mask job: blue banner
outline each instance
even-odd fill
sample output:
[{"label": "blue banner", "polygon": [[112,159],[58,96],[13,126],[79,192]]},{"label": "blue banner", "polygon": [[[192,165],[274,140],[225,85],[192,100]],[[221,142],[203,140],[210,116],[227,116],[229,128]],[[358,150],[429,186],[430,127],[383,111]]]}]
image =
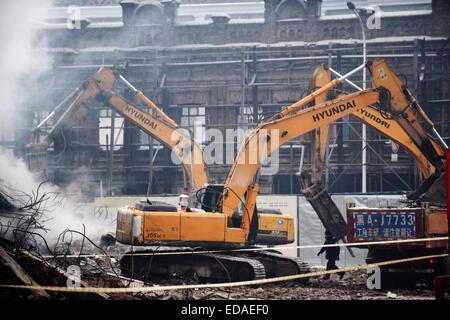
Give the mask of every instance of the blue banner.
[{"label": "blue banner", "polygon": [[356,211],[353,212],[354,232],[354,239],[367,241],[385,239],[412,239],[416,237],[416,219],[415,212],[410,211],[384,212],[382,211],[378,212]]}]

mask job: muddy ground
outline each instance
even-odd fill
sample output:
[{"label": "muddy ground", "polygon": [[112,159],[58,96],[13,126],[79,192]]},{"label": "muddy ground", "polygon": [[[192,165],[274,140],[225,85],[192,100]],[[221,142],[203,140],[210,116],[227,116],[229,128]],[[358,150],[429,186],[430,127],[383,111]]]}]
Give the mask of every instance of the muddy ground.
[{"label": "muddy ground", "polygon": [[[267,299],[271,300],[275,299],[292,300],[430,300],[434,299],[434,291],[430,289],[404,290],[369,290],[366,286],[366,274],[359,271],[350,274],[346,274],[342,280],[334,276],[328,280],[317,278],[310,279],[308,284],[289,283],[271,284],[254,287],[242,287],[219,289],[206,289],[175,291],[163,293],[157,293],[139,294],[136,296],[147,299],[192,299],[196,300],[209,299]],[[187,282],[179,281],[170,281],[172,284],[182,284]]]},{"label": "muddy ground", "polygon": [[[366,286],[367,275],[365,271],[347,272],[342,280],[337,274],[331,275],[331,279],[324,279],[323,276],[310,278],[307,283],[292,282],[285,282],[255,286],[249,286],[214,289],[198,289],[163,291],[144,293],[108,294],[108,299],[178,300],[182,299],[203,300],[226,300],[249,299],[262,300],[267,299],[300,300],[434,300],[434,290],[425,287],[412,290],[399,289],[381,290],[369,290]],[[127,287],[130,283],[130,279],[124,278],[120,275],[119,259],[124,250],[119,246],[110,247],[108,253],[109,259],[105,256],[81,257],[76,254],[74,256],[54,259],[44,256],[40,257],[45,263],[24,264],[18,253],[11,244],[4,242],[3,245],[10,255],[25,267],[27,272],[35,276],[40,285],[55,285],[54,280],[39,277],[47,272],[44,266],[57,265],[59,269],[65,269],[67,265],[76,265],[81,267],[81,280],[85,282],[83,286],[98,287]],[[195,277],[179,277],[171,276],[167,278],[150,278],[146,284],[140,281],[134,281],[132,286],[161,286],[195,284],[201,284]],[[86,243],[84,253],[95,253],[95,249]],[[86,299],[88,294],[78,294],[75,299]],[[64,296],[51,294],[51,299],[68,298]],[[63,285],[67,281],[63,279],[60,281]],[[5,289],[11,293],[10,289]]]},{"label": "muddy ground", "polygon": [[[323,276],[310,278],[307,283],[291,282],[276,283],[258,286],[250,286],[229,288],[213,289],[200,289],[145,293],[132,294],[132,298],[145,299],[162,299],[166,300],[175,299],[192,299],[196,300],[211,299],[264,299],[305,300],[429,300],[434,299],[434,289],[427,287],[423,287],[419,289],[409,290],[401,289],[379,290],[369,290],[366,285],[367,275],[366,271],[354,271],[352,272],[347,272],[341,280],[337,274],[332,274],[330,280],[323,279]],[[162,286],[192,284],[199,284],[199,282],[190,278],[178,278],[154,279],[150,279],[146,286],[152,286],[157,285]],[[117,254],[124,251],[121,246],[116,246],[109,252],[117,257],[111,261],[117,274],[121,272],[120,271]],[[100,286],[94,275],[89,282],[96,286]],[[90,261],[99,265],[103,264],[103,259],[95,259]],[[104,286],[115,286],[115,280],[111,283],[105,283]],[[137,285],[142,286],[143,282]]]}]

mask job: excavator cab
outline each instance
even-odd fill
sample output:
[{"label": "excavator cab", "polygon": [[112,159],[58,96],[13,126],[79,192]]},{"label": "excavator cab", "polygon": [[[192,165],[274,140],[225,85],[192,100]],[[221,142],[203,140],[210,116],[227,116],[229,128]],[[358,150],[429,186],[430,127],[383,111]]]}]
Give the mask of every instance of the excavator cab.
[{"label": "excavator cab", "polygon": [[[294,242],[294,220],[291,216],[284,214],[278,209],[259,209],[255,207],[256,215],[252,220],[250,228],[249,238],[249,242],[255,242],[263,245],[286,244]],[[221,202],[224,186],[223,184],[208,184],[198,190],[192,191],[189,197],[189,206],[187,211],[196,211],[221,213]],[[227,226],[233,228],[239,228],[242,223],[244,208],[243,202],[238,208],[237,212],[227,219]]]},{"label": "excavator cab", "polygon": [[[190,196],[189,206],[188,210],[192,211],[199,210],[212,213],[221,212],[221,201],[223,193],[224,185],[222,184],[209,184],[199,189],[192,192]],[[243,204],[238,209],[232,216],[227,218],[227,225],[230,227],[237,228],[241,227],[242,219]]]},{"label": "excavator cab", "polygon": [[220,212],[220,200],[222,196],[224,185],[222,184],[209,184],[199,189],[192,191],[189,197],[189,208],[192,209],[202,210],[206,212]]}]

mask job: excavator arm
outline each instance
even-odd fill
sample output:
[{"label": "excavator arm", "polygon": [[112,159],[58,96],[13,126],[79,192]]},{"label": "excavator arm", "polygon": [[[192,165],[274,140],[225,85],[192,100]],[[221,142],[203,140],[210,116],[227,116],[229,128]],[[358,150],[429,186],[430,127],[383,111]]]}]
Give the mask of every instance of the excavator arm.
[{"label": "excavator arm", "polygon": [[160,120],[127,101],[123,98],[111,92],[102,91],[102,95],[103,101],[125,118],[129,120],[145,132],[153,137],[168,148],[178,157],[189,180],[190,188],[199,188],[208,182],[208,178],[203,160],[201,148],[191,136],[183,130],[177,129]]},{"label": "excavator arm", "polygon": [[[326,124],[314,130],[312,137],[311,165],[311,178],[312,182],[320,181],[324,170],[325,159],[328,146],[329,125]],[[309,92],[312,92],[324,86],[330,82],[330,77],[324,66],[322,65],[315,69],[309,86]],[[327,100],[328,91],[325,92],[315,98],[314,104],[316,105],[324,104]]]},{"label": "excavator arm", "polygon": [[[429,162],[427,158],[396,120],[390,114],[383,112],[373,106],[368,106],[367,108],[363,108],[358,111],[351,114],[390,139],[403,147],[412,155],[416,162],[422,178],[426,178],[435,172],[435,167]],[[319,88],[330,82],[330,72],[324,65],[320,65],[315,69],[310,87]],[[313,143],[313,150],[320,150],[320,153],[315,153],[317,158],[316,162],[320,163],[324,161],[325,157],[325,151],[328,145],[327,140],[320,140],[316,139]],[[443,155],[444,151],[434,138],[427,134],[438,154]],[[315,166],[314,162],[311,164],[315,167],[312,172],[318,171],[319,180],[323,170],[323,166]],[[322,103],[316,97],[316,104]],[[317,182],[317,178],[312,180]],[[321,129],[321,128],[315,130],[317,131]]]},{"label": "excavator arm", "polygon": [[[326,190],[322,181],[322,177],[325,165],[325,158],[327,154],[329,129],[329,124],[325,124],[313,131],[312,138],[311,163],[311,183],[309,185],[305,174],[301,173],[299,177],[303,195],[314,209],[326,230],[330,232],[338,239],[345,241],[345,236],[347,232],[347,224],[339,210]],[[309,91],[312,92],[325,86],[330,82],[330,76],[323,65],[315,69],[309,87]],[[316,106],[327,102],[328,90],[315,97],[314,102]],[[351,255],[354,256],[353,252],[347,247]]]},{"label": "excavator arm", "polygon": [[383,61],[374,61],[368,65],[370,71],[372,76],[372,81],[376,87],[384,87],[389,86],[389,90],[391,102],[389,110],[382,110],[391,114],[425,156],[431,164],[435,167],[438,172],[445,172],[445,161],[443,155],[438,154],[433,142],[425,127],[422,123],[423,122],[434,132],[436,132],[433,122],[430,120],[416,100],[410,92],[391,70],[387,66]]},{"label": "excavator arm", "polygon": [[[382,134],[403,147],[412,155],[415,160],[422,177],[422,178],[426,178],[436,171],[433,164],[429,162],[427,158],[416,145],[399,123],[392,118],[383,118],[379,110],[371,106],[366,107],[351,115],[358,118],[368,125],[372,127]],[[436,143],[432,137],[428,138],[433,141],[434,147],[442,152],[442,148]]]},{"label": "excavator arm", "polygon": [[142,130],[153,137],[172,151],[180,161],[183,167],[185,173],[188,178],[188,189],[200,188],[208,182],[208,177],[205,164],[203,160],[202,149],[188,132],[179,128],[176,123],[161,110],[149,99],[140,91],[136,89],[125,79],[119,75],[119,77],[136,95],[139,99],[155,112],[155,115],[148,113],[111,91],[117,78],[113,70],[106,68],[101,68],[96,74],[85,81],[80,89],[77,89],[76,97],[71,103],[64,113],[58,120],[50,132],[49,137],[61,126],[71,126],[82,118],[86,116],[89,111],[89,106],[95,101],[104,103],[124,117],[136,125]]},{"label": "excavator arm", "polygon": [[[376,61],[369,64],[369,69],[372,75],[373,83],[378,87],[390,85],[391,102],[392,106],[388,111],[396,120],[427,159],[435,168],[435,173],[431,175],[413,192],[408,195],[408,199],[418,202],[428,202],[439,205],[447,206],[446,182],[445,159],[444,153],[442,147],[447,149],[447,146],[436,130],[433,123],[428,117],[417,101],[410,92],[389,68],[381,61]],[[429,130],[440,140],[441,148],[436,148],[437,144],[428,132]]]},{"label": "excavator arm", "polygon": [[295,114],[291,114],[262,123],[249,134],[245,137],[225,184],[223,198],[223,212],[228,215],[232,215],[237,212],[240,204],[249,185],[253,184],[253,181],[259,169],[262,160],[269,157],[271,153],[277,149],[283,144],[288,142],[297,137],[322,126],[328,124],[369,105],[384,101],[387,96],[384,89],[369,89],[362,92],[353,93],[341,98],[316,106],[302,110]]}]

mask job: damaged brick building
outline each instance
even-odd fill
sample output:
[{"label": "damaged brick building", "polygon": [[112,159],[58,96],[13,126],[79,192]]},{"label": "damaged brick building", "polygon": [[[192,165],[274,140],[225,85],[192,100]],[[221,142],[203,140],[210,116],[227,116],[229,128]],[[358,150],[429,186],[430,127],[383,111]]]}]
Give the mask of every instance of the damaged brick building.
[{"label": "damaged brick building", "polygon": [[[298,100],[307,92],[309,80],[315,67],[324,62],[343,74],[362,63],[361,30],[358,21],[343,1],[301,0],[229,1],[161,1],[109,0],[73,1],[57,0],[47,22],[38,31],[52,66],[40,79],[27,112],[21,111],[21,121],[12,140],[2,142],[28,158],[32,166],[39,157],[38,170],[43,170],[56,184],[67,185],[83,172],[87,177],[84,191],[95,196],[100,195],[100,184],[105,195],[179,193],[184,189],[182,168],[170,162],[170,152],[133,125],[105,107],[99,106],[77,125],[60,131],[47,151],[29,145],[31,129],[49,114],[54,107],[86,78],[102,66],[114,67],[182,126],[191,130],[202,145],[209,144],[205,130],[212,127],[220,130],[253,127],[264,115],[271,114]],[[380,28],[366,29],[369,59],[385,59],[419,99],[445,140],[450,143],[450,92],[449,65],[450,3],[444,0],[422,1],[374,1],[381,12]],[[418,182],[418,173],[412,158],[381,134],[368,128],[368,192],[389,192],[414,188]],[[332,125],[326,177],[326,184],[331,192],[359,192],[361,188],[361,124],[357,119],[349,118]],[[300,169],[308,171],[311,138],[307,134],[280,149],[280,168],[277,175],[261,177],[261,193],[287,194],[300,192],[296,174]],[[212,164],[207,167],[212,181],[224,182],[231,164]],[[124,86],[114,89],[120,94],[140,105]],[[351,78],[358,84],[362,83],[361,75]],[[237,141],[223,141],[232,144],[237,148]],[[350,87],[342,86],[342,91],[351,91]],[[82,15],[70,18],[73,11]],[[363,18],[370,19],[372,14],[367,13]]]}]

